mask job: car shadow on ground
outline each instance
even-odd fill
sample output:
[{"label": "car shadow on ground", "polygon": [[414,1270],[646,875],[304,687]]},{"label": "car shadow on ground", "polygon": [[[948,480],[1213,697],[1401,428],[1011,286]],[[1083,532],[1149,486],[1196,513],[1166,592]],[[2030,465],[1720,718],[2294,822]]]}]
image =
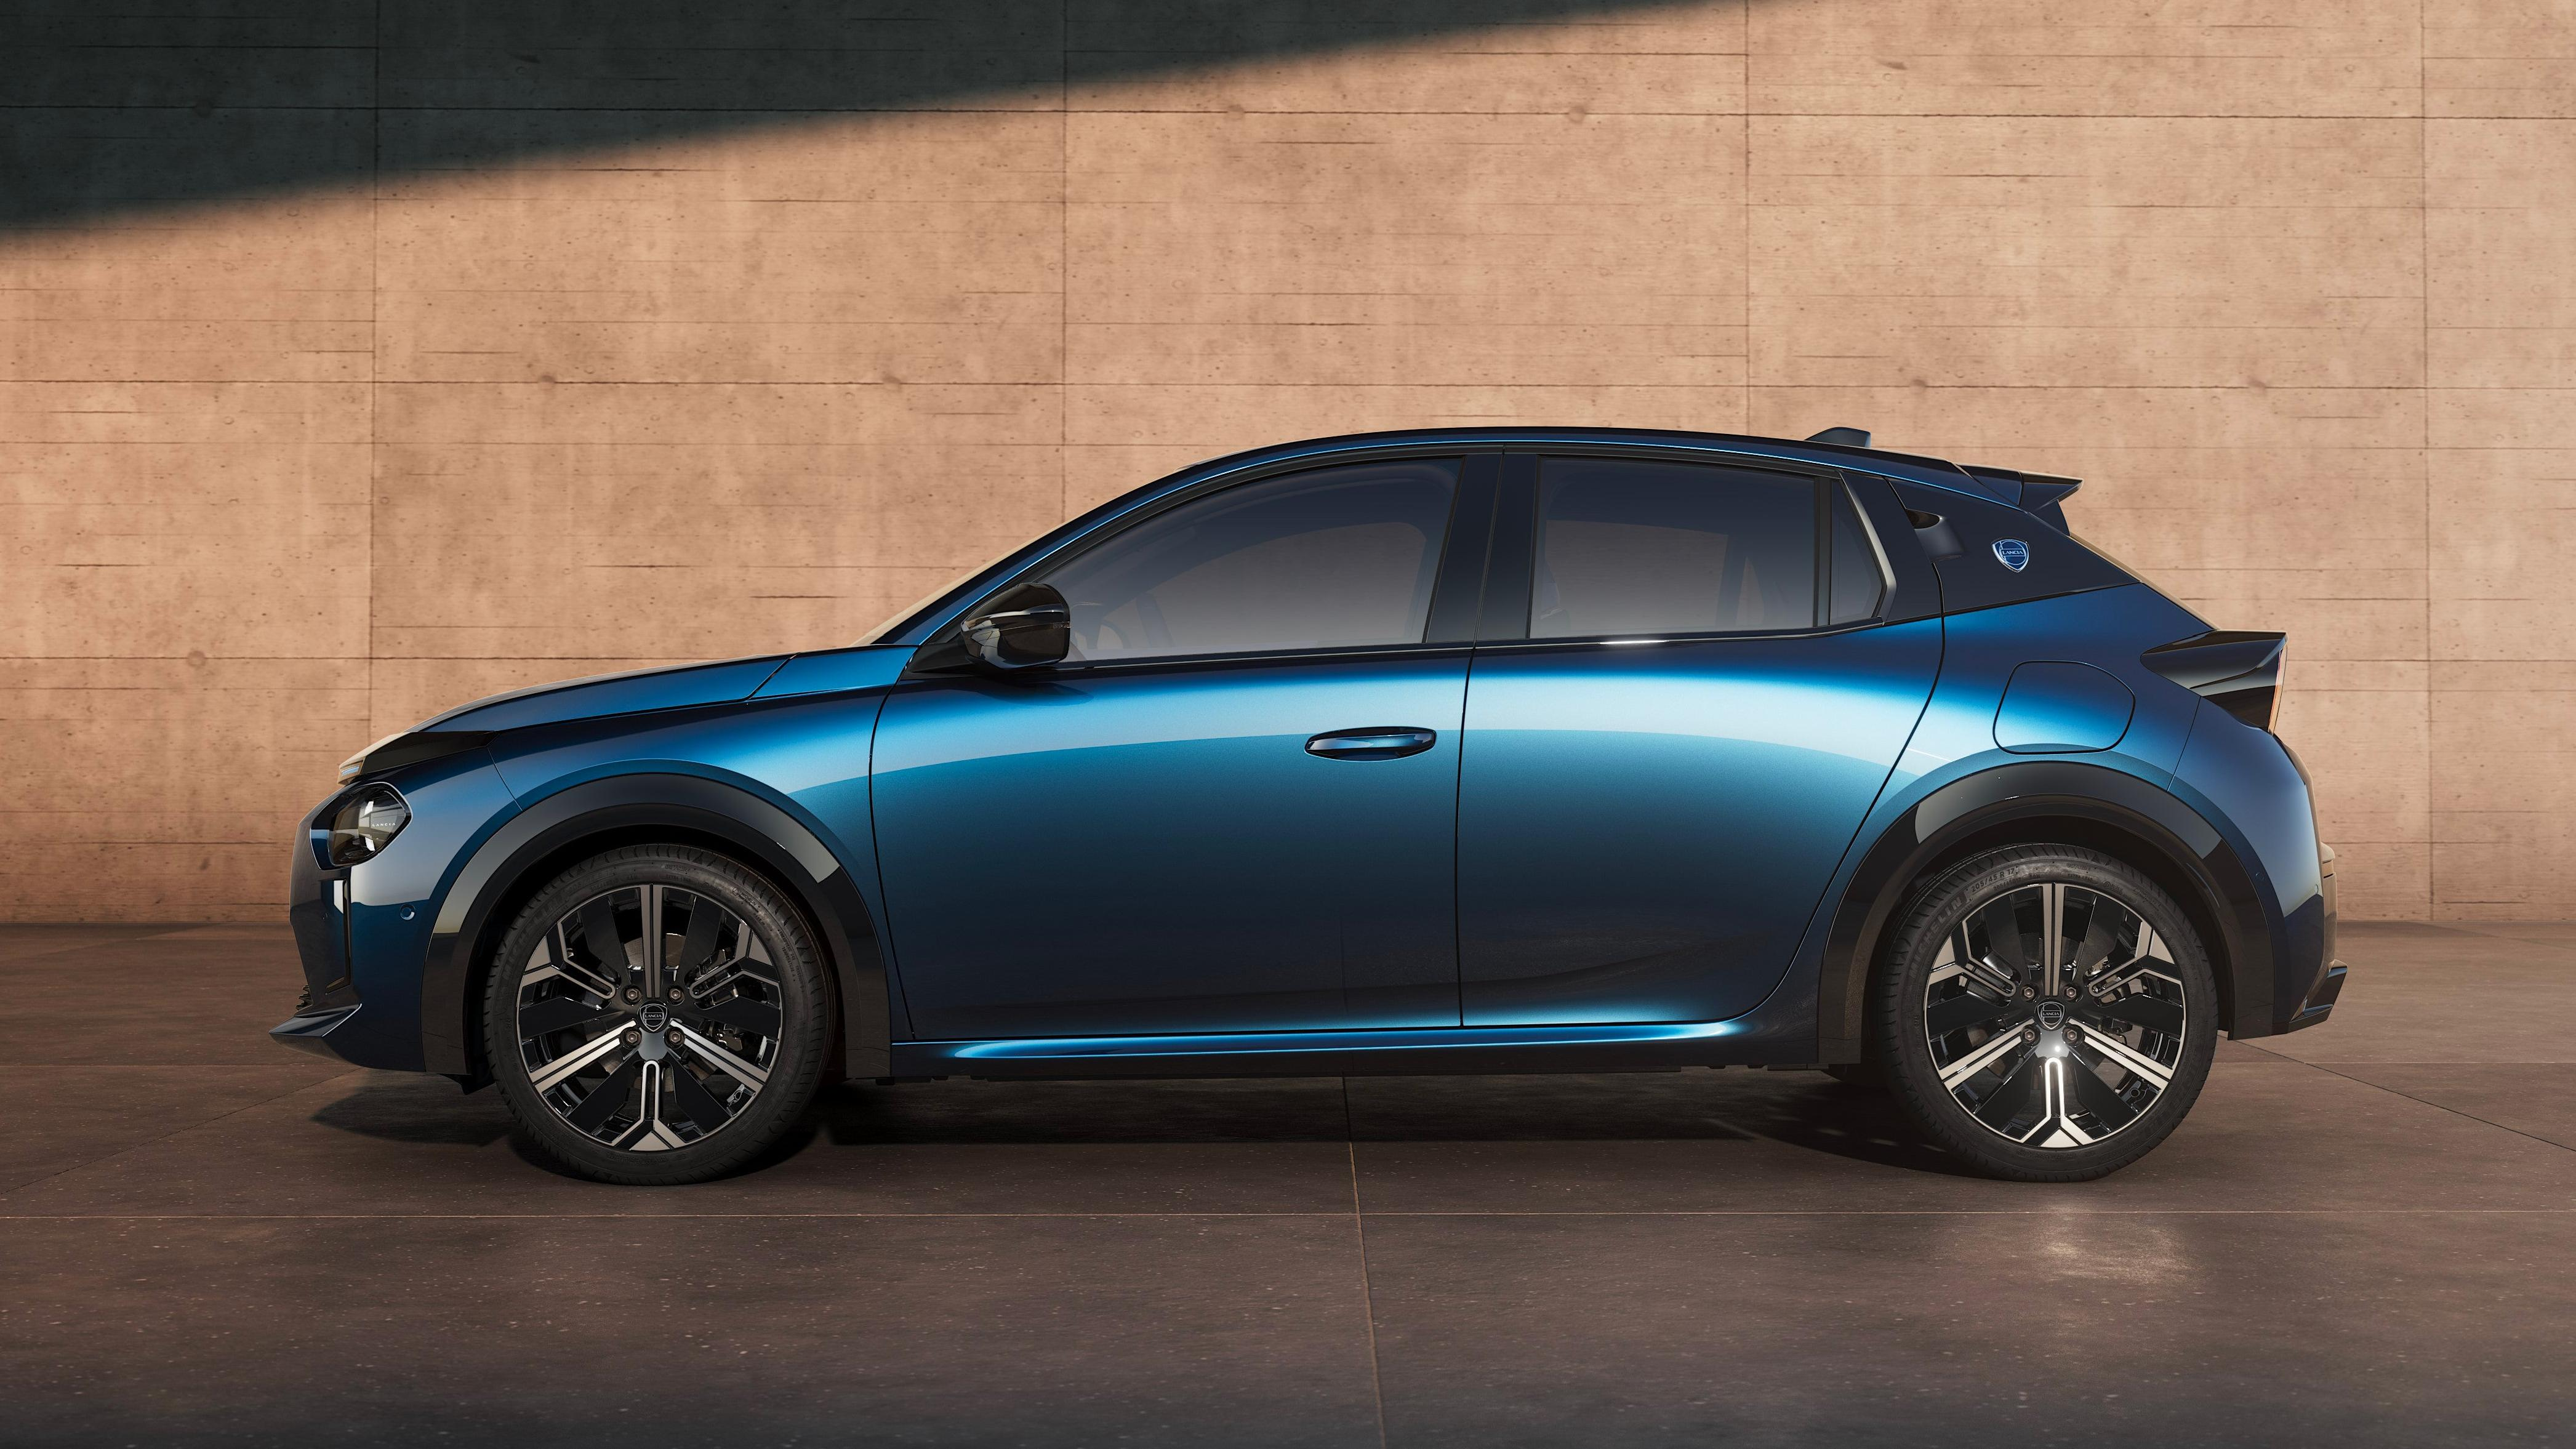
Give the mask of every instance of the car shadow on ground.
[{"label": "car shadow on ground", "polygon": [[[1441,1143],[1764,1142],[1880,1166],[1945,1175],[1966,1175],[1962,1166],[1916,1133],[1882,1092],[1839,1082],[1820,1073],[1731,1071],[1597,1075],[1243,1079],[1158,1081],[845,1083],[829,1087],[792,1131],[734,1175],[751,1174],[811,1151],[892,1146],[1273,1143]],[[550,1171],[556,1170],[516,1129],[495,1090],[459,1095],[443,1080],[376,1074],[311,1115],[320,1126],[392,1143],[484,1147],[508,1138],[518,1156]]]},{"label": "car shadow on ground", "polygon": [[1767,1141],[1858,1161],[1952,1175],[1965,1169],[1911,1129],[1884,1093],[1815,1074],[1734,1071],[1553,1076],[1452,1076],[1033,1083],[945,1082],[904,1086],[846,1085],[827,1092],[802,1129],[838,1146],[945,1143],[1016,1144],[1249,1142],[1472,1143]]},{"label": "car shadow on ground", "polygon": [[495,1091],[464,1095],[443,1079],[372,1073],[355,1090],[318,1108],[310,1119],[321,1125],[379,1140],[420,1145],[487,1146],[514,1132],[514,1126]]}]

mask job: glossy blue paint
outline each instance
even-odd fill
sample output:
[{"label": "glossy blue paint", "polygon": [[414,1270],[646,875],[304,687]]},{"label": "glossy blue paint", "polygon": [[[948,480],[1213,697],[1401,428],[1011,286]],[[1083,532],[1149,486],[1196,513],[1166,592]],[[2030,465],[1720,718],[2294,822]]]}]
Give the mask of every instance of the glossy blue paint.
[{"label": "glossy blue paint", "polygon": [[633,714],[737,701],[751,696],[782,664],[786,656],[765,657],[607,675],[526,689],[475,701],[416,725],[420,731],[503,731],[571,720]]},{"label": "glossy blue paint", "polygon": [[1941,673],[1921,722],[1900,756],[1887,789],[1862,832],[1870,834],[1925,795],[1955,779],[2020,758],[1997,743],[1996,723],[2010,679],[2022,663],[2080,658],[2107,673],[2138,701],[2117,746],[2087,756],[2094,763],[2135,773],[2161,786],[2169,784],[2200,699],[2145,668],[2137,659],[2148,647],[2205,629],[2197,618],[2142,584],[1949,615],[1945,620]]},{"label": "glossy blue paint", "polygon": [[2135,707],[2135,695],[2113,675],[2089,665],[2059,661],[2021,663],[2013,672],[1994,719],[1994,741],[2008,752],[2024,754],[2078,753],[2111,749],[2126,732]]},{"label": "glossy blue paint", "polygon": [[[1069,670],[1038,678],[938,677],[907,682],[891,693],[876,740],[875,812],[891,937],[916,1031],[939,1038],[1457,1025],[1452,853],[1466,651],[1447,650]],[[1335,760],[1306,752],[1311,736],[1370,725],[1427,728],[1437,736],[1431,749],[1399,758]]]},{"label": "glossy blue paint", "polygon": [[396,1070],[420,1070],[423,1064],[420,966],[433,924],[436,903],[474,846],[518,811],[518,804],[484,752],[475,751],[427,763],[400,775],[396,781],[412,811],[412,821],[378,856],[346,870],[347,926],[353,987],[368,1009],[330,1034],[333,1046],[353,1064]]},{"label": "glossy blue paint", "polygon": [[1479,648],[1468,695],[1468,740],[1459,807],[1459,922],[1464,1019],[1468,1025],[1721,1019],[1751,1008],[1779,979],[1818,899],[1921,714],[1941,655],[1938,620],[1801,637],[1695,639],[1645,644],[1522,645]]},{"label": "glossy blue paint", "polygon": [[2264,910],[2279,941],[2268,1006],[2275,1018],[2286,1020],[2324,970],[2328,925],[2320,852],[2304,769],[2282,740],[2203,701],[2196,712],[2175,790],[2231,839],[2252,868]]},{"label": "glossy blue paint", "polygon": [[867,758],[885,690],[863,688],[846,692],[748,700],[724,708],[672,711],[640,719],[570,721],[500,736],[490,746],[497,771],[527,806],[578,784],[621,775],[652,773],[691,775],[733,786],[785,811],[824,844],[851,874],[873,906],[876,875]]},{"label": "glossy blue paint", "polygon": [[912,651],[901,647],[860,647],[791,656],[754,694],[754,699],[884,688],[895,682]]}]

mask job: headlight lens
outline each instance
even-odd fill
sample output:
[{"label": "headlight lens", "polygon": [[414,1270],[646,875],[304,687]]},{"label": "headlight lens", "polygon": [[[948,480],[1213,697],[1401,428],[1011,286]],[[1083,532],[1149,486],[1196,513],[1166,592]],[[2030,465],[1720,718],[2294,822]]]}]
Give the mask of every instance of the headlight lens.
[{"label": "headlight lens", "polygon": [[333,816],[326,850],[333,865],[354,865],[375,857],[410,821],[410,810],[400,794],[389,785],[379,783],[368,786],[345,800]]}]

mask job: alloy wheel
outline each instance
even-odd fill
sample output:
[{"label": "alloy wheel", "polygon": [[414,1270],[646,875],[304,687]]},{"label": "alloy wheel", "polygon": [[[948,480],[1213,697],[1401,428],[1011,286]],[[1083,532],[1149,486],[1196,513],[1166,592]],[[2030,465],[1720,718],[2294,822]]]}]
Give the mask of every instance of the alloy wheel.
[{"label": "alloy wheel", "polygon": [[1924,990],[1924,1034],[1943,1089],[1986,1130],[2009,1141],[2038,1148],[2072,1149],[2098,1143],[2134,1125],[2167,1089],[2183,1059],[2188,1013],[2183,976],[2169,946],[2132,904],[2089,886],[2053,881],[2018,886],[1975,905],[1954,922],[1931,966]]},{"label": "alloy wheel", "polygon": [[727,1128],[759,1097],[778,1061],[784,1025],[782,976],[770,948],[744,919],[710,896],[663,884],[623,886],[590,898],[556,920],[526,961],[514,1005],[518,1052],[537,1097],[554,1115],[592,1141],[628,1151],[655,1152],[693,1145]]}]

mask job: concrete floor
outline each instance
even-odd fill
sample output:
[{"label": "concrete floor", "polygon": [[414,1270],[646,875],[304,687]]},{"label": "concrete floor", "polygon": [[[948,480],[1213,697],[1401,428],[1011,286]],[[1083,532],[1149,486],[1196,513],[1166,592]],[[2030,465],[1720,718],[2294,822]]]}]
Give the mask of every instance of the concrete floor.
[{"label": "concrete floor", "polygon": [[206,1443],[1497,1445],[1529,1444],[2558,1443],[2576,1431],[2576,927],[2347,927],[2353,982],[2333,1023],[2292,1039],[2227,1045],[2194,1117],[2147,1161],[2101,1184],[2039,1189],[1959,1177],[1868,1098],[1814,1074],[1734,1072],[1612,1077],[841,1088],[783,1162],[736,1180],[679,1190],[607,1189],[555,1176],[521,1156],[492,1093],[462,1097],[447,1082],[335,1069],[267,1042],[297,978],[285,934],[264,928],[0,927],[0,1408],[9,1444]]}]

